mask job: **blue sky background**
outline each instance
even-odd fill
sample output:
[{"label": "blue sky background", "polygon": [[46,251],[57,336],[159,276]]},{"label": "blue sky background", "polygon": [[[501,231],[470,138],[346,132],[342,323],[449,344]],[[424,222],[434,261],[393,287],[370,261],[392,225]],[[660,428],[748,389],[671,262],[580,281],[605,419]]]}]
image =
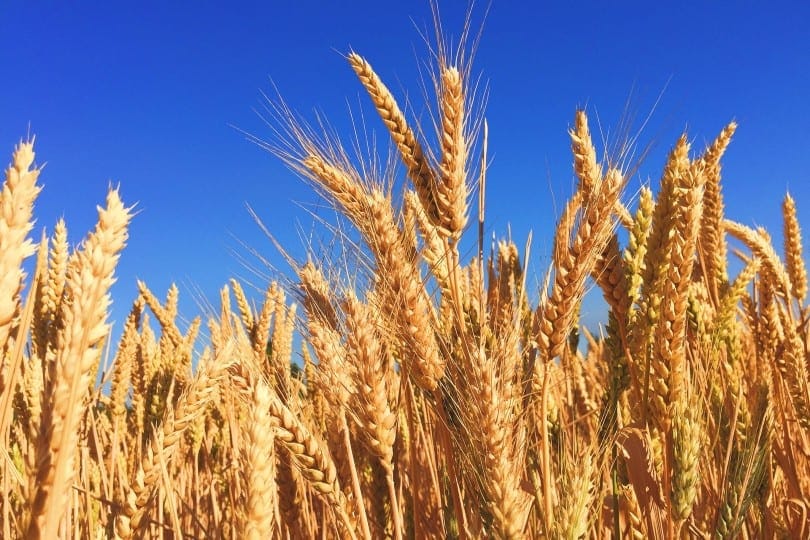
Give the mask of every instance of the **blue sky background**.
[{"label": "blue sky background", "polygon": [[[399,98],[409,97],[415,114],[425,113],[418,68],[428,49],[416,29],[432,28],[428,0],[393,2],[296,1],[292,2],[221,3],[207,2],[6,2],[0,35],[3,75],[0,90],[0,150],[9,162],[13,145],[29,131],[37,136],[38,162],[47,161],[37,208],[38,226],[51,230],[58,216],[65,216],[74,244],[91,228],[109,182],[120,183],[123,199],[139,207],[118,272],[113,315],[119,326],[136,294],[135,278],[143,279],[161,297],[172,281],[181,287],[181,312],[192,317],[198,309],[191,292],[198,289],[211,300],[231,275],[250,276],[233,251],[243,252],[240,239],[285,270],[282,260],[247,213],[244,203],[250,203],[277,238],[299,257],[305,252],[295,228],[310,229],[312,218],[306,208],[319,201],[309,188],[266,152],[247,141],[232,125],[266,138],[272,135],[253,110],[262,106],[261,91],[273,93],[272,80],[291,107],[310,117],[316,108],[349,135],[348,104],[371,115],[370,103],[342,55],[352,49],[367,57]],[[788,188],[797,200],[800,217],[810,221],[810,14],[808,3],[622,2],[533,3],[495,0],[488,15],[473,71],[489,82],[490,167],[488,185],[488,226],[502,236],[510,229],[519,246],[533,229],[534,278],[539,280],[549,258],[553,223],[573,183],[568,133],[576,107],[587,107],[594,131],[615,129],[629,100],[640,122],[664,93],[640,139],[655,146],[629,185],[629,196],[649,178],[657,182],[666,152],[685,128],[696,149],[701,149],[733,118],[741,125],[724,161],[727,215],[747,224],[765,225],[781,243],[780,202]],[[442,2],[445,34],[458,35],[466,10],[464,2]],[[480,24],[485,5],[475,7],[474,25]]]}]

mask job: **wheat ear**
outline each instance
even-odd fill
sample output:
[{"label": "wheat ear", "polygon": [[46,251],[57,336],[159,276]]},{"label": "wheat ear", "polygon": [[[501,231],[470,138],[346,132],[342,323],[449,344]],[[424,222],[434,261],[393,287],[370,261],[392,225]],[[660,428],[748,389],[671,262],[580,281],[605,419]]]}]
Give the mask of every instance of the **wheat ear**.
[{"label": "wheat ear", "polygon": [[354,382],[352,376],[355,367],[347,363],[346,348],[341,341],[341,334],[338,330],[337,314],[331,302],[332,295],[328,282],[322,272],[309,261],[299,271],[304,308],[307,315],[307,327],[310,342],[319,360],[316,380],[311,382],[319,385],[332,406],[339,410],[346,406],[350,394],[354,393]]},{"label": "wheat ear", "polygon": [[84,411],[84,401],[100,356],[100,344],[107,334],[106,314],[110,304],[109,289],[113,282],[113,272],[127,238],[127,227],[131,217],[130,209],[125,208],[116,189],[108,193],[106,208],[99,208],[99,222],[78,253],[76,265],[68,271],[67,283],[72,299],[71,303],[64,306],[65,325],[56,359],[55,374],[41,426],[37,449],[36,492],[31,502],[31,521],[28,528],[28,538],[54,538],[63,513],[67,507],[69,491],[76,469],[75,454],[79,436],[79,427]]},{"label": "wheat ear", "polygon": [[40,300],[39,323],[36,327],[35,339],[37,354],[44,364],[51,362],[55,356],[56,338],[64,323],[61,317],[61,303],[64,291],[67,269],[69,250],[66,225],[63,219],[59,219],[55,226],[48,258],[48,265],[47,274],[43,278],[41,294],[37,296]]},{"label": "wheat ear", "polygon": [[[137,282],[140,295],[143,300],[149,307],[154,314],[161,326],[164,336],[169,339],[173,346],[179,346],[183,341],[181,333],[175,323],[175,315],[172,311],[171,306],[171,302],[167,302],[165,307],[142,280]],[[175,288],[173,283],[171,288]],[[171,293],[168,298],[171,298]]]},{"label": "wheat ear", "polygon": [[420,387],[430,391],[434,390],[444,371],[444,360],[440,354],[437,341],[432,327],[433,315],[432,307],[426,297],[418,267],[408,256],[403,236],[394,214],[390,197],[379,188],[366,188],[355,176],[354,171],[348,171],[327,162],[321,156],[311,155],[301,161],[306,173],[328,191],[343,208],[346,214],[360,231],[375,257],[380,283],[386,293],[384,297],[387,304],[385,315],[391,318],[397,337],[410,352],[402,358],[403,363]]},{"label": "wheat ear", "polygon": [[12,163],[6,170],[5,180],[0,196],[0,396],[4,391],[7,367],[5,363],[5,351],[19,307],[19,295],[24,275],[21,265],[24,259],[34,254],[36,245],[27,237],[33,226],[32,215],[34,201],[41,189],[36,183],[40,172],[39,168],[31,168],[34,160],[33,141],[17,144],[13,154]]},{"label": "wheat ear", "polygon": [[597,159],[596,150],[591,137],[586,113],[579,109],[575,115],[575,128],[569,132],[572,143],[572,150],[574,157],[574,169],[579,182],[577,190],[583,193],[583,204],[588,205],[590,195],[602,177],[602,168]]},{"label": "wheat ear", "polygon": [[706,180],[704,198],[704,209],[701,221],[700,238],[701,260],[704,272],[707,277],[711,293],[717,296],[720,285],[727,282],[727,248],[723,226],[724,212],[724,205],[721,186],[721,171],[720,160],[729,144],[738,124],[734,122],[730,122],[721,132],[705,152],[699,161],[703,167]]},{"label": "wheat ear", "polygon": [[464,87],[461,74],[455,67],[444,68],[441,75],[442,85],[442,121],[441,144],[442,158],[440,166],[441,179],[436,188],[436,201],[441,221],[441,230],[451,241],[456,242],[460,237],[467,223],[467,203],[468,189],[466,181],[466,173],[468,146],[465,130],[466,126]]},{"label": "wheat ear", "polygon": [[250,330],[254,325],[254,318],[253,313],[243,289],[238,280],[232,278],[229,281],[235,297],[237,301],[237,305],[241,319],[246,331],[250,332]]},{"label": "wheat ear", "polygon": [[397,417],[389,402],[389,397],[399,388],[391,388],[389,372],[392,368],[388,354],[374,321],[374,312],[368,305],[358,300],[351,291],[343,302],[346,315],[347,337],[347,362],[356,366],[358,378],[358,389],[359,405],[357,413],[358,422],[362,428],[363,438],[369,451],[379,462],[385,474],[390,502],[395,538],[401,538],[403,527],[399,504],[394,483],[394,454],[393,450],[397,432]]},{"label": "wheat ear", "polygon": [[247,496],[244,535],[244,540],[258,540],[271,538],[275,527],[274,520],[276,504],[276,482],[274,440],[274,432],[267,427],[271,425],[270,406],[272,392],[269,386],[262,380],[256,380],[253,386],[249,416],[246,457],[247,465]]},{"label": "wheat ear", "polygon": [[436,336],[433,328],[435,314],[423,286],[419,270],[415,263],[406,259],[398,230],[395,223],[390,200],[376,189],[369,199],[370,218],[377,233],[377,249],[375,254],[378,260],[379,274],[382,287],[388,293],[383,295],[383,302],[386,306],[387,313],[393,315],[397,336],[410,352],[411,359],[403,358],[411,375],[415,378],[416,384],[429,391],[434,390],[444,373],[445,360],[440,353]]},{"label": "wheat ear", "polygon": [[686,519],[690,515],[697,496],[700,483],[699,471],[698,467],[701,447],[701,425],[694,407],[690,407],[688,396],[682,394],[674,408],[675,413],[671,424],[672,428],[671,437],[673,448],[673,453],[671,507],[672,516],[679,522]]},{"label": "wheat ear", "polygon": [[251,341],[253,345],[254,354],[261,367],[266,364],[267,349],[268,341],[270,337],[270,328],[273,323],[273,316],[276,310],[276,303],[283,302],[282,298],[283,294],[280,290],[276,282],[273,282],[266,288],[261,309],[258,315],[255,319],[253,328],[251,330]]},{"label": "wheat ear", "polygon": [[[398,149],[416,191],[428,215],[436,226],[441,226],[442,220],[442,215],[436,199],[436,183],[435,176],[418,141],[390,91],[384,84],[366,60],[356,53],[349,53],[348,59],[351,66],[370,96]],[[458,121],[464,121],[461,117]]]},{"label": "wheat ear", "polygon": [[676,198],[672,220],[672,241],[668,243],[670,251],[670,263],[665,277],[661,283],[657,298],[660,302],[659,324],[654,328],[655,348],[651,363],[651,379],[653,391],[651,404],[655,412],[654,417],[663,433],[667,431],[673,415],[672,405],[678,400],[684,384],[686,364],[686,314],[688,298],[688,288],[691,278],[701,214],[704,178],[701,166],[697,164],[690,167],[674,178],[675,182]]},{"label": "wheat ear", "polygon": [[[584,293],[586,280],[596,265],[613,232],[612,211],[623,184],[623,178],[619,170],[611,169],[595,187],[589,206],[581,207],[582,195],[579,191],[569,203],[562,217],[555,237],[554,264],[554,278],[551,295],[540,305],[539,331],[537,335],[543,361],[548,361],[561,354],[576,315],[576,311]],[[573,230],[580,210],[582,215],[574,235]]]},{"label": "wheat ear", "polygon": [[337,470],[324,442],[314,436],[301,421],[297,419],[287,407],[276,396],[271,396],[269,410],[272,420],[270,426],[276,428],[276,439],[289,453],[293,461],[313,489],[332,507],[343,524],[346,532],[351,538],[356,540],[356,534],[347,510],[348,505],[337,478]]},{"label": "wheat ear", "polygon": [[781,298],[788,299],[792,289],[790,277],[782,261],[764,231],[756,231],[748,227],[726,219],[723,223],[725,229],[732,235],[745,243],[755,256],[761,260],[763,273],[773,286]]},{"label": "wheat ear", "polygon": [[786,263],[791,285],[791,292],[796,299],[803,302],[807,294],[807,273],[803,256],[803,250],[801,233],[799,223],[797,218],[795,200],[787,193],[783,203],[784,237],[784,250]]}]

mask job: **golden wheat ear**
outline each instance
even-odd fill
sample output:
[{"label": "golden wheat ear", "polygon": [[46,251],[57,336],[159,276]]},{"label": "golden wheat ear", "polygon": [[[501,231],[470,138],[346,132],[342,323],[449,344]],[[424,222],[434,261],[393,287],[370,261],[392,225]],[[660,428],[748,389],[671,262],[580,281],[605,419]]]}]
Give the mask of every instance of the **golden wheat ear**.
[{"label": "golden wheat ear", "polygon": [[[428,215],[436,226],[442,226],[442,213],[436,197],[436,176],[427,159],[421,145],[410,127],[392,94],[373,69],[367,60],[355,53],[349,53],[348,61],[371,98],[380,116],[388,129],[393,140],[407,169],[409,177]],[[449,120],[453,125],[447,128],[455,130],[458,122],[463,122],[463,116],[454,116]],[[458,106],[458,100],[454,99],[454,107]],[[454,148],[452,152],[458,152],[459,148]],[[454,131],[454,135],[461,136],[461,134]]]},{"label": "golden wheat ear", "polygon": [[734,121],[727,125],[699,159],[699,163],[703,168],[706,179],[704,198],[704,209],[702,218],[699,242],[700,254],[700,261],[711,292],[716,299],[721,286],[727,282],[727,246],[723,227],[724,213],[724,204],[721,186],[721,166],[720,161],[736,130],[737,125]]},{"label": "golden wheat ear", "polygon": [[436,188],[436,200],[441,221],[440,227],[446,237],[456,243],[467,225],[467,200],[469,193],[467,182],[467,160],[469,143],[467,137],[464,85],[460,72],[454,67],[444,68],[441,74],[442,115],[440,180]]},{"label": "golden wheat ear", "polygon": [[269,403],[269,411],[272,421],[271,426],[275,428],[275,436],[277,443],[288,452],[291,459],[299,469],[302,475],[318,495],[323,498],[334,511],[342,525],[344,533],[353,539],[357,538],[354,522],[350,516],[349,506],[345,496],[340,487],[335,464],[328,450],[325,442],[314,436],[304,424],[286,407],[276,398],[272,396]]},{"label": "golden wheat ear", "polygon": [[[32,167],[35,156],[33,148],[34,142],[20,142],[15,149],[11,165],[6,169],[5,178],[0,196],[0,270],[0,354],[7,349],[14,319],[19,309],[19,293],[24,276],[22,265],[23,261],[35,253],[35,245],[28,236],[33,227],[33,208],[34,202],[41,188],[36,183],[40,173],[40,168]],[[4,379],[8,368],[4,361],[0,366],[0,392],[4,391]]]},{"label": "golden wheat ear", "polygon": [[76,263],[68,269],[66,286],[73,301],[63,306],[64,330],[55,359],[54,377],[43,415],[37,447],[36,491],[31,501],[31,519],[27,532],[29,538],[54,538],[67,506],[69,490],[75,475],[80,422],[83,416],[87,394],[99,364],[101,349],[99,345],[108,334],[107,313],[111,300],[108,291],[114,280],[113,273],[127,238],[127,228],[132,215],[131,208],[125,208],[116,189],[108,192],[106,208],[98,208],[99,220],[93,233],[89,235],[76,257]]},{"label": "golden wheat ear", "polygon": [[803,256],[803,247],[800,226],[798,221],[795,202],[791,195],[786,194],[783,204],[784,236],[784,253],[791,286],[791,292],[795,299],[803,303],[807,294],[807,273]]}]

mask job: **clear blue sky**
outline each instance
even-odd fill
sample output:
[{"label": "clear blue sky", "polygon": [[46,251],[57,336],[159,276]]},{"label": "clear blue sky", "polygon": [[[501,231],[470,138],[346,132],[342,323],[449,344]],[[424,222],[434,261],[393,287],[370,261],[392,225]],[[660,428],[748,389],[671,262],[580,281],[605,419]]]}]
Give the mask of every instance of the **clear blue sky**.
[{"label": "clear blue sky", "polygon": [[[232,125],[266,138],[271,134],[252,110],[261,106],[260,91],[272,92],[271,78],[290,105],[306,115],[318,107],[340,128],[347,125],[347,103],[371,108],[341,54],[353,49],[367,57],[398,96],[409,95],[420,113],[419,63],[427,50],[416,29],[432,26],[428,0],[401,2],[309,2],[9,2],[4,6],[0,34],[3,74],[0,89],[0,150],[8,163],[13,145],[29,131],[37,135],[38,158],[48,163],[37,208],[38,226],[51,230],[58,216],[65,216],[74,243],[95,223],[95,205],[103,201],[108,182],[120,183],[123,198],[140,209],[119,267],[114,316],[119,325],[136,293],[136,276],[162,296],[172,280],[181,286],[181,312],[194,316],[197,308],[189,293],[195,287],[216,301],[218,288],[232,275],[249,275],[234,254],[241,239],[283,267],[280,258],[245,211],[245,202],[255,207],[269,229],[298,256],[303,253],[296,226],[309,230],[312,218],[304,208],[318,201],[308,188],[270,155],[248,142]],[[632,106],[641,119],[663,91],[663,97],[641,139],[658,143],[631,183],[631,194],[644,179],[658,179],[665,153],[684,128],[699,149],[733,118],[741,125],[724,162],[727,215],[746,223],[766,225],[781,242],[780,200],[788,187],[798,202],[800,217],[810,225],[810,13],[807,3],[691,2],[575,2],[537,3],[494,0],[473,67],[489,82],[490,168],[488,196],[489,226],[505,236],[508,225],[520,245],[530,229],[534,230],[534,258],[543,265],[551,248],[550,232],[562,200],[570,194],[573,179],[567,133],[575,108],[583,106],[607,129],[615,127],[632,92]],[[442,2],[445,33],[458,35],[465,9],[462,2]],[[477,6],[475,22],[480,23],[483,6]]]}]

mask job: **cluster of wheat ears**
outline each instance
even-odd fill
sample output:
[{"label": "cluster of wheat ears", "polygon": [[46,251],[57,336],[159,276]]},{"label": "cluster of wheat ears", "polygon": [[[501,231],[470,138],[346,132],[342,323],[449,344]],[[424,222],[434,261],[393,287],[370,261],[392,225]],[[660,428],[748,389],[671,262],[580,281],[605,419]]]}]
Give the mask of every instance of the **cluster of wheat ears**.
[{"label": "cluster of wheat ears", "polygon": [[[473,110],[468,64],[461,55],[437,54],[435,138],[410,122],[366,59],[353,52],[346,57],[390,133],[395,161],[357,162],[336,139],[295,120],[282,105],[274,109],[284,124],[272,149],[331,203],[354,229],[337,231],[346,241],[343,256],[294,262],[295,279],[267,286],[261,302],[253,303],[235,279],[221,291],[221,313],[207,321],[207,336],[199,338],[200,318],[182,331],[178,322],[178,288],[172,287],[162,302],[142,282],[116,348],[108,347],[110,286],[133,212],[112,188],[93,232],[72,249],[62,220],[37,243],[32,237],[34,201],[40,189],[32,141],[17,146],[0,195],[0,531],[3,538],[509,538],[807,537],[810,532],[810,480],[807,279],[794,201],[784,199],[784,250],[775,250],[767,232],[725,219],[719,164],[736,128],[732,122],[702,153],[693,153],[685,135],[672,147],[657,189],[642,188],[630,209],[622,199],[628,171],[598,156],[584,111],[577,112],[570,133],[577,186],[558,218],[551,262],[539,291],[527,290],[528,254],[509,240],[484,246],[483,197],[487,168],[486,125]],[[600,288],[610,308],[599,336],[580,327],[580,304],[592,283]],[[458,247],[470,225],[470,208],[477,206],[478,250]],[[403,169],[408,181],[402,192],[392,190],[394,176]],[[729,253],[729,235],[740,247]]]}]

